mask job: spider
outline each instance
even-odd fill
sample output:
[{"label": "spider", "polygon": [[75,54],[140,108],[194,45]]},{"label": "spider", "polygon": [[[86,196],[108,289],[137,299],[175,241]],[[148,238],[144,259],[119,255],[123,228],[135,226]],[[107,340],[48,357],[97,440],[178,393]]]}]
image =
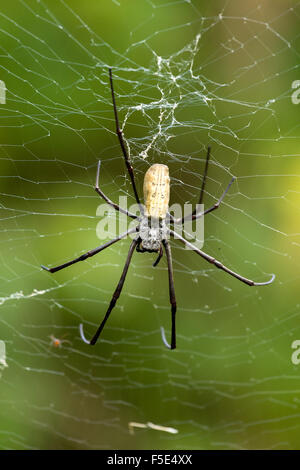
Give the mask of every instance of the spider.
[{"label": "spider", "polygon": [[61,348],[63,343],[67,343],[71,344],[71,342],[69,340],[65,339],[63,339],[63,337],[60,339],[56,337],[52,334],[48,337],[51,339],[50,345],[56,348]]},{"label": "spider", "polygon": [[[161,164],[154,164],[147,171],[144,178],[144,206],[141,204],[136,186],[134,172],[119,122],[113,83],[112,70],[109,68],[109,77],[116,129],[116,133],[118,137],[136,201],[140,209],[140,217],[114,203],[104,194],[99,185],[100,161],[98,163],[95,190],[106,202],[117,210],[138,221],[138,225],[104,244],[87,252],[72,260],[56,267],[48,268],[42,265],[43,269],[53,273],[93,256],[132,233],[136,232],[136,236],[131,242],[124,268],[105,315],[95,334],[89,342],[84,335],[82,323],[80,327],[81,338],[84,342],[91,345],[95,345],[121,293],[132,257],[134,251],[143,252],[158,253],[158,257],[152,266],[156,267],[163,255],[163,250],[165,250],[168,268],[169,290],[169,295],[171,307],[171,344],[166,339],[164,330],[161,326],[162,340],[166,347],[172,350],[176,348],[176,303],[171,251],[168,236],[174,237],[210,263],[244,283],[250,286],[262,286],[272,283],[275,278],[274,273],[269,281],[263,282],[256,282],[244,277],[225,266],[219,261],[199,249],[173,230],[169,225],[184,224],[187,220],[191,221],[199,218],[218,209],[235,178],[233,177],[217,202],[211,207],[201,212],[194,209],[192,213],[185,217],[175,218],[168,212],[170,185],[169,172],[168,166]],[[208,147],[199,200],[199,204],[202,204],[210,155],[210,147]]]}]

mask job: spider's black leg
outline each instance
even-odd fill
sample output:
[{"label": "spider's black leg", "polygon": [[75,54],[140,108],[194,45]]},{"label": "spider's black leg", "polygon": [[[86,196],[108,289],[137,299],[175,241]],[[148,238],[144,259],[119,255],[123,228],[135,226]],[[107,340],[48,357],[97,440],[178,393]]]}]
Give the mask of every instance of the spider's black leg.
[{"label": "spider's black leg", "polygon": [[215,210],[219,207],[230,188],[232,184],[235,180],[237,178],[233,177],[229,183],[227,187],[217,202],[211,207],[202,212],[196,212],[196,210],[190,214],[184,217],[171,220],[172,223],[178,224],[182,224],[188,221],[196,220],[197,219]]},{"label": "spider's black leg", "polygon": [[241,281],[250,286],[262,286],[267,285],[272,283],[275,278],[275,274],[272,274],[271,279],[265,282],[256,282],[247,278],[246,278],[231,270],[225,266],[220,262],[214,258],[199,249],[189,242],[179,234],[169,229],[169,233],[175,238],[178,239],[188,247],[209,262],[213,264],[218,268],[222,270]]},{"label": "spider's black leg", "polygon": [[[204,193],[205,186],[208,169],[209,160],[210,156],[211,147],[209,146],[208,145],[207,152],[205,168],[202,181],[202,185],[200,193],[199,200],[198,204],[202,204]],[[193,216],[196,212],[196,208],[193,212]]]},{"label": "spider's black leg", "polygon": [[137,217],[136,215],[122,208],[118,205],[111,201],[103,192],[100,188],[99,186],[99,182],[100,166],[101,162],[99,159],[97,170],[96,183],[95,187],[95,191],[105,200],[107,204],[111,205],[116,210],[121,212],[130,217],[134,219],[138,218]]},{"label": "spider's black leg", "polygon": [[237,178],[233,177],[232,178],[227,187],[217,202],[211,207],[203,212],[199,213],[195,212],[192,217],[191,220],[195,220],[200,217],[209,213],[215,210],[219,207],[230,188],[232,184],[235,180]]},{"label": "spider's black leg", "polygon": [[[205,167],[203,175],[202,184],[200,192],[199,200],[198,205],[202,204],[204,193],[205,185],[208,171],[208,167],[210,155],[211,148],[212,147],[208,146],[207,151]],[[186,218],[182,218],[174,219],[174,218],[170,213],[169,215],[171,223],[176,223],[176,224],[180,223],[184,223],[184,222]],[[197,209],[195,208],[191,214],[187,217],[195,216]]]},{"label": "spider's black leg", "polygon": [[97,341],[110,315],[110,314],[114,307],[121,293],[125,280],[134,250],[138,242],[138,237],[132,241],[130,246],[126,261],[123,270],[121,277],[113,295],[110,303],[104,318],[96,332],[91,341],[87,341],[83,333],[83,328],[80,324],[80,333],[82,338],[84,342],[94,345]]},{"label": "spider's black leg", "polygon": [[171,342],[171,346],[167,341],[165,335],[164,329],[165,328],[161,327],[161,331],[162,339],[166,347],[170,349],[176,349],[176,311],[177,309],[175,293],[174,282],[172,262],[172,258],[170,246],[167,240],[164,240],[163,242],[166,252],[168,266],[169,288],[169,292],[171,307],[171,319],[172,323]]},{"label": "spider's black leg", "polygon": [[156,260],[153,264],[153,267],[156,267],[160,261],[163,256],[163,250],[161,244],[160,247],[159,254]]},{"label": "spider's black leg", "polygon": [[120,128],[117,110],[115,97],[113,83],[112,74],[112,70],[110,67],[109,72],[110,84],[113,104],[114,112],[115,117],[116,131],[121,147],[125,161],[126,166],[130,177],[135,197],[138,204],[142,213],[142,206],[140,202],[136,186],[133,168],[127,151],[125,142],[123,136],[122,130]]},{"label": "spider's black leg", "polygon": [[46,266],[42,265],[41,266],[43,269],[49,272],[54,273],[71,265],[77,263],[77,262],[86,260],[86,259],[95,255],[101,251],[115,243],[128,235],[137,231],[139,227],[137,226],[125,232],[114,239],[96,248],[91,250],[72,260],[68,262],[58,266],[51,268],[47,268]]}]

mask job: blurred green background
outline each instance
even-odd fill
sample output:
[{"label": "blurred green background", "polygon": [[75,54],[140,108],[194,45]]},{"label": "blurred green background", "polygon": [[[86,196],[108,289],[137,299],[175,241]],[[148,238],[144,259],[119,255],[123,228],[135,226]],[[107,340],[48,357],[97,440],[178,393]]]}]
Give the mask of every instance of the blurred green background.
[{"label": "blurred green background", "polygon": [[[33,449],[228,449],[279,448],[299,449],[299,367],[291,362],[292,342],[300,338],[299,317],[299,105],[291,103],[292,81],[299,79],[299,3],[284,0],[264,1],[167,2],[155,0],[25,1],[13,0],[0,7],[0,78],[6,85],[6,104],[0,105],[0,193],[1,235],[0,340],[5,341],[7,367],[0,374],[0,448]],[[171,331],[166,259],[154,270],[152,254],[135,254],[121,297],[97,345],[93,349],[80,340],[78,326],[82,321],[89,338],[103,317],[125,261],[129,241],[123,241],[95,257],[53,275],[43,272],[39,265],[56,266],[102,243],[96,236],[98,197],[93,190],[97,161],[101,159],[101,188],[117,203],[119,196],[129,195],[129,205],[134,201],[115,131],[107,69],[112,66],[120,117],[133,162],[141,195],[144,171],[156,161],[169,165],[171,179],[171,203],[197,202],[208,144],[212,145],[212,158],[204,201],[207,207],[217,201],[233,175],[237,178],[221,208],[206,218],[204,250],[243,275],[261,282],[276,272],[276,280],[271,286],[251,288],[224,274],[177,243],[172,243],[177,301],[177,351],[165,350],[160,337],[160,325]],[[137,429],[130,435],[129,422],[153,423],[178,429],[175,435],[151,429]],[[51,344],[50,335],[65,340],[59,349]]]}]

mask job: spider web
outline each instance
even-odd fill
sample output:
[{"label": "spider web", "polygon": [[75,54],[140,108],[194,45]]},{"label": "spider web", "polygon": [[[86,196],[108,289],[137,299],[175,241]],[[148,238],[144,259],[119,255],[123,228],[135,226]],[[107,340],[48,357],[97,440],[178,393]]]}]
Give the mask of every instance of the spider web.
[{"label": "spider web", "polygon": [[[106,449],[123,448],[193,448],[198,449],[299,448],[299,367],[291,362],[291,343],[299,338],[299,107],[292,102],[292,83],[299,78],[299,3],[291,1],[240,2],[233,0],[212,2],[141,0],[124,1],[12,0],[2,5],[0,14],[1,94],[0,116],[1,188],[1,265],[0,312],[1,367],[0,384],[0,448],[42,448]],[[225,274],[176,242],[172,246],[177,304],[177,351],[166,350],[159,335],[163,324],[169,337],[170,321],[166,259],[152,269],[153,255],[135,253],[121,297],[96,347],[88,347],[79,337],[78,325],[83,322],[86,335],[91,337],[104,314],[124,264],[130,241],[124,240],[91,259],[52,275],[41,270],[39,265],[56,266],[102,243],[96,237],[98,197],[93,190],[98,159],[101,163],[101,189],[117,203],[120,195],[135,203],[115,131],[107,68],[112,67],[120,118],[133,163],[140,195],[145,171],[154,161],[169,165],[171,179],[171,203],[197,203],[208,143],[213,147],[204,201],[207,208],[216,202],[233,176],[238,177],[220,208],[205,218],[205,251],[239,273],[262,283],[276,272],[276,280],[271,286],[250,288]],[[56,347],[53,338],[61,339],[61,347]]]}]

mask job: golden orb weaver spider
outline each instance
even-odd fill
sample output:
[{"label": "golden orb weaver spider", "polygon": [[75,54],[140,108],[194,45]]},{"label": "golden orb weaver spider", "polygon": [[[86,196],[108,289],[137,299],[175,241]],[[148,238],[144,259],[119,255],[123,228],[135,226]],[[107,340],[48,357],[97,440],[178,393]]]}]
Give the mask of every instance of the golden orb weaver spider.
[{"label": "golden orb weaver spider", "polygon": [[[114,292],[106,313],[96,332],[89,342],[85,337],[82,324],[80,324],[80,335],[84,342],[91,345],[96,343],[121,293],[132,257],[134,250],[141,252],[155,252],[159,254],[153,266],[157,266],[163,255],[163,249],[165,250],[167,259],[169,283],[169,293],[171,308],[171,345],[167,342],[163,328],[161,326],[161,333],[163,342],[168,349],[176,349],[176,313],[177,307],[175,293],[171,250],[168,240],[168,235],[174,237],[210,263],[246,284],[250,286],[262,286],[272,283],[275,278],[274,273],[269,281],[263,282],[255,282],[238,274],[225,266],[219,261],[199,249],[173,230],[168,227],[168,225],[184,224],[187,220],[195,220],[215,210],[219,207],[235,178],[233,177],[217,202],[211,207],[199,213],[196,208],[189,216],[176,219],[168,213],[170,187],[169,170],[167,166],[162,164],[153,164],[146,173],[144,180],[144,197],[145,207],[141,205],[136,186],[134,172],[119,123],[111,69],[109,69],[109,76],[116,129],[117,134],[131,182],[136,201],[141,211],[141,217],[136,215],[112,202],[99,187],[100,160],[98,163],[95,190],[106,202],[117,210],[138,221],[138,225],[106,243],[81,255],[73,260],[52,268],[48,268],[42,265],[41,267],[47,271],[53,273],[93,256],[132,233],[137,232],[136,236],[131,243],[123,271],[118,284]],[[198,204],[202,204],[210,154],[210,147],[208,147],[205,166]]]}]

